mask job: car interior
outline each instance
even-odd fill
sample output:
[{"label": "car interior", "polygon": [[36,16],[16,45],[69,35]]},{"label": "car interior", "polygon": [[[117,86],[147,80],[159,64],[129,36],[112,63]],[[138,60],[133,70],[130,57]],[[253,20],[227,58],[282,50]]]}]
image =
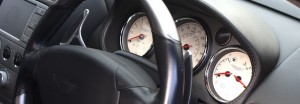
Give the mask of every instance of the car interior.
[{"label": "car interior", "polygon": [[300,0],[294,0],[0,0],[0,104],[136,104],[298,104],[300,100],[300,71],[298,66],[300,62]]}]

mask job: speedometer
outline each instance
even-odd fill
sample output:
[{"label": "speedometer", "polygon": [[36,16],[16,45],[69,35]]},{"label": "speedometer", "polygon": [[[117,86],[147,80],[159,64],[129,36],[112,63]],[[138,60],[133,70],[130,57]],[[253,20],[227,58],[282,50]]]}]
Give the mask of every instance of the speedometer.
[{"label": "speedometer", "polygon": [[148,19],[145,15],[144,13],[138,13],[133,15],[132,15],[124,26],[122,30],[121,37],[121,47],[122,49],[138,55],[140,56],[144,56],[145,55],[151,50],[153,41],[152,38],[152,34],[150,25]]},{"label": "speedometer", "polygon": [[182,18],[177,20],[176,19],[177,30],[183,46],[182,47],[183,51],[187,51],[188,50],[192,52],[192,64],[194,69],[202,60],[205,55],[206,55],[207,41],[207,36],[205,31],[202,25],[197,21],[193,19],[189,18]]},{"label": "speedometer", "polygon": [[224,103],[224,102],[228,102],[234,100],[246,90],[250,82],[251,82],[253,70],[252,69],[252,65],[249,57],[245,51],[239,48],[232,47],[230,48],[226,48],[220,51],[214,55],[211,59],[208,68],[207,66],[206,74],[207,88],[211,95],[217,100]]}]

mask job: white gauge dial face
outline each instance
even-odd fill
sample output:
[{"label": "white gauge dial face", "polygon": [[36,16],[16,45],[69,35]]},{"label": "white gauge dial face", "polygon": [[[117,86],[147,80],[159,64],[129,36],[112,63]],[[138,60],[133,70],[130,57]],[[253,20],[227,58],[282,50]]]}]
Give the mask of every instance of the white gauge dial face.
[{"label": "white gauge dial face", "polygon": [[152,45],[153,41],[151,29],[149,22],[146,16],[142,16],[134,21],[129,29],[128,34],[126,38],[127,38],[127,44],[128,50],[132,53],[142,56],[146,54],[150,49]]},{"label": "white gauge dial face", "polygon": [[177,30],[181,40],[183,52],[187,50],[191,51],[192,53],[193,68],[200,62],[205,53],[207,44],[207,36],[203,28],[199,23],[195,22],[189,22],[185,23],[181,24],[183,25],[178,26]]},{"label": "white gauge dial face", "polygon": [[237,51],[233,51],[224,55],[221,59],[219,59],[214,68],[213,71],[212,79],[213,87],[218,96],[227,101],[230,101],[236,98],[246,89],[250,82],[252,77],[252,67],[251,62],[248,55],[242,52]]}]

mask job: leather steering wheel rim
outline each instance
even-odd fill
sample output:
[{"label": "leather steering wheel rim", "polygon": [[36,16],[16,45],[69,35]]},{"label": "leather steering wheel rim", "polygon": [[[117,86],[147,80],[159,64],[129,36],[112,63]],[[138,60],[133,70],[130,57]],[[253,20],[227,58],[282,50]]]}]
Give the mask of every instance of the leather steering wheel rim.
[{"label": "leather steering wheel rim", "polygon": [[[157,62],[157,66],[159,71],[160,81],[160,89],[157,98],[159,103],[168,104],[172,104],[182,102],[183,98],[184,88],[184,69],[182,53],[181,44],[173,19],[165,4],[160,0],[138,0],[142,4],[145,11],[148,17],[152,28],[153,35],[154,46]],[[31,38],[25,50],[24,64],[21,66],[17,83],[15,98],[16,103],[20,104],[24,104],[33,103],[32,96],[35,85],[33,80],[34,72],[31,72],[35,65],[30,64],[30,62],[25,62],[29,59],[32,53],[40,50],[47,47],[47,44],[51,38],[54,32],[60,27],[63,22],[82,1],[83,0],[57,0],[54,4],[49,4],[49,8],[44,16],[41,20]],[[54,19],[57,18],[57,21],[46,21],[50,18]],[[37,61],[32,63],[38,63]],[[47,26],[44,25],[47,24]]]}]

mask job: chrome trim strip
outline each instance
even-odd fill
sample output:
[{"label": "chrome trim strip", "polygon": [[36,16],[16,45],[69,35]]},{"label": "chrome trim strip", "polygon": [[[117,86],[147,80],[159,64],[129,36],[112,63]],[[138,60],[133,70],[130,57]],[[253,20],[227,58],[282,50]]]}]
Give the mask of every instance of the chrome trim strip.
[{"label": "chrome trim strip", "polygon": [[8,81],[8,77],[9,79],[8,72],[7,74],[6,69],[2,70],[1,68],[0,72],[1,76],[0,83],[1,81],[0,86],[3,87],[1,86],[6,86],[6,85]]},{"label": "chrome trim strip", "polygon": [[26,97],[25,93],[21,93],[23,94],[17,96],[15,99],[15,104],[27,104],[25,103],[26,101],[25,102]]},{"label": "chrome trim strip", "polygon": [[176,25],[175,25],[173,17],[170,15],[165,15],[167,14],[171,14],[166,6],[162,0],[142,0],[143,4],[144,5],[149,17],[148,19],[149,19],[152,29],[152,31],[160,33],[158,34],[163,36],[162,37],[176,41],[180,41],[180,39],[178,35]]},{"label": "chrome trim strip", "polygon": [[27,1],[37,5],[39,7],[44,8],[42,9],[47,9],[50,8],[46,5],[36,0],[27,0]]},{"label": "chrome trim strip", "polygon": [[19,41],[19,39],[12,35],[1,29],[0,28],[0,33],[1,31],[2,35],[6,35],[10,37],[11,38],[15,39],[15,40]]},{"label": "chrome trim strip", "polygon": [[75,31],[72,35],[68,40],[66,43],[60,43],[60,45],[69,45],[75,37],[76,38],[77,38],[80,43],[83,47],[86,47],[86,45],[82,37],[82,27],[86,19],[89,14],[89,9],[86,9],[84,10],[82,15],[83,15],[81,20],[80,23]]}]

